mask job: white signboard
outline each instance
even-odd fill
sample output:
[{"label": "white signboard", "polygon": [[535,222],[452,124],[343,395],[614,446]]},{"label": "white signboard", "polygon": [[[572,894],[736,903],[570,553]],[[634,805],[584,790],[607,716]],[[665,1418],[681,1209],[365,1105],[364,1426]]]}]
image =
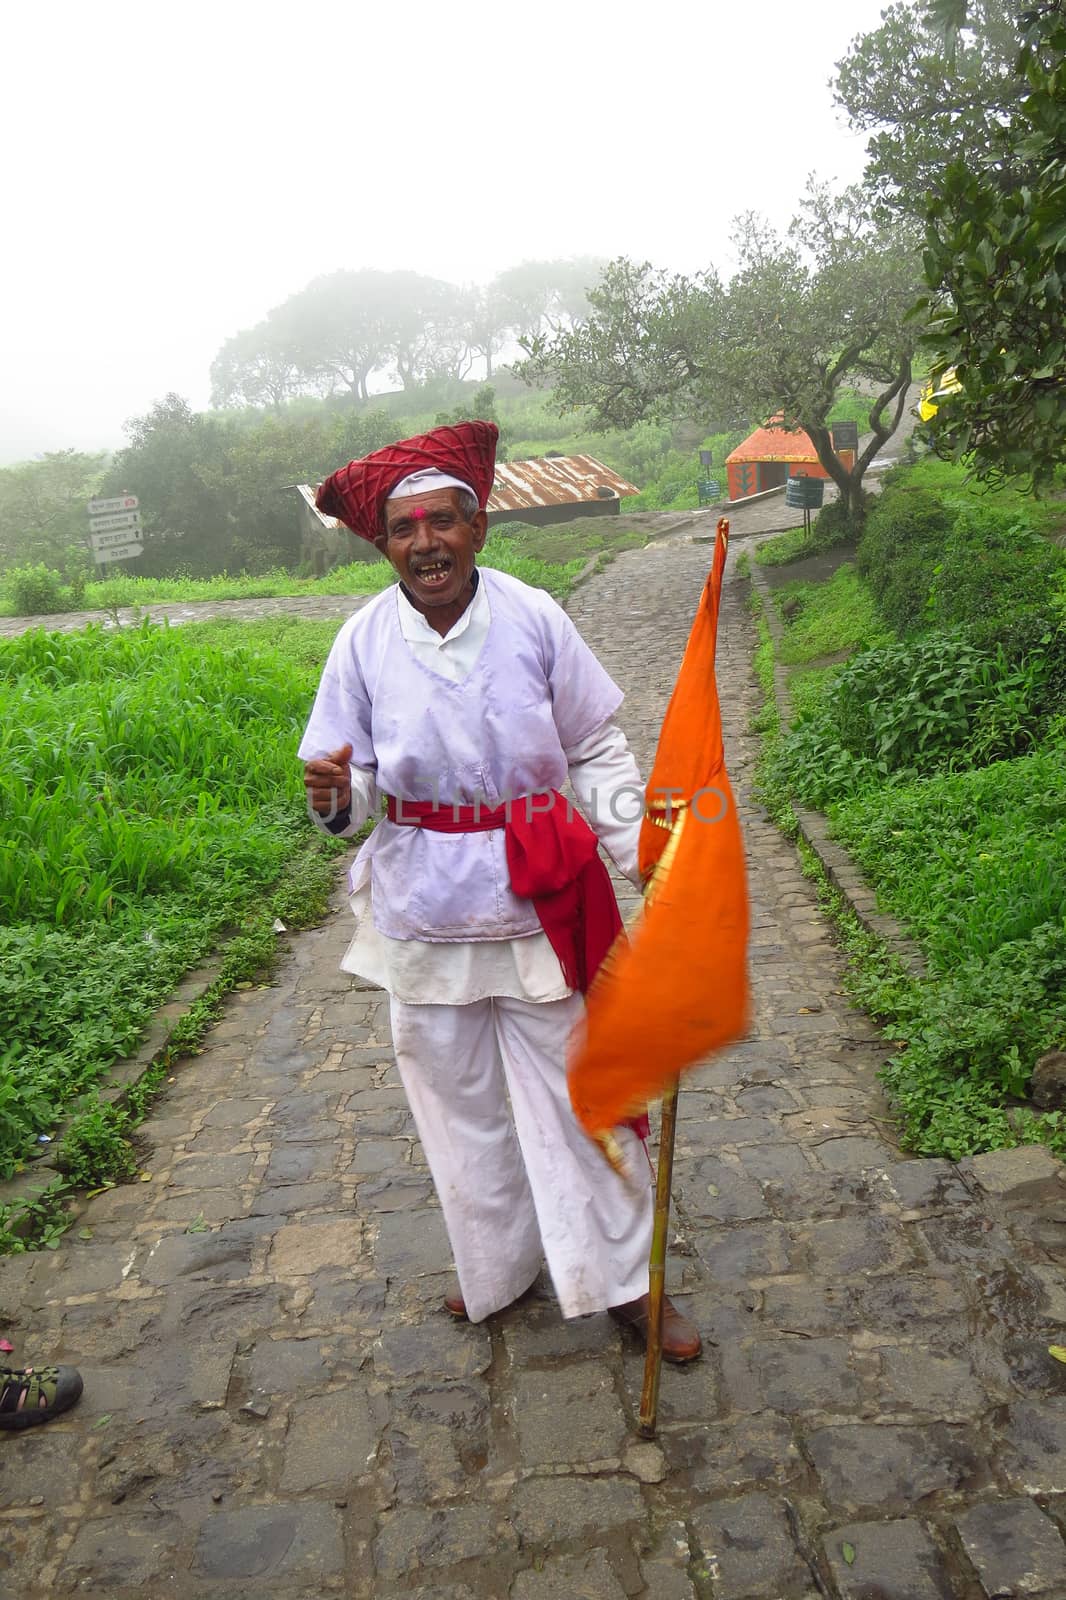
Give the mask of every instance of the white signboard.
[{"label": "white signboard", "polygon": [[91,547],[95,550],[111,548],[138,541],[141,537],[140,531],[132,529],[121,529],[119,530],[90,534]]},{"label": "white signboard", "polygon": [[90,518],[90,532],[95,533],[123,529],[134,529],[139,530],[141,526],[141,519],[139,511],[133,511]]},{"label": "white signboard", "polygon": [[128,543],[120,546],[94,550],[94,562],[99,565],[114,561],[129,559],[140,555],[143,551],[144,547],[142,543]]},{"label": "white signboard", "polygon": [[118,512],[136,510],[139,504],[138,496],[128,495],[103,499],[94,499],[89,502],[88,508],[90,516],[95,516]]}]

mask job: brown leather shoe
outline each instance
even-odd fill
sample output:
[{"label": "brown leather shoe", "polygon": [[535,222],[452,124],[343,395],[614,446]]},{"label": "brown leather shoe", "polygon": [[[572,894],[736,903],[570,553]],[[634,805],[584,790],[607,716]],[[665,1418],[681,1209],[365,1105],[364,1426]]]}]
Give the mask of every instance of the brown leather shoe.
[{"label": "brown leather shoe", "polygon": [[466,1319],[467,1315],[465,1303],[457,1281],[444,1298],[444,1307],[455,1319]]},{"label": "brown leather shoe", "polygon": [[[663,1297],[662,1358],[674,1364],[685,1364],[698,1358],[703,1350],[701,1338],[696,1326],[676,1308],[668,1296]],[[635,1331],[646,1346],[647,1339],[649,1295],[645,1294],[632,1302],[608,1308],[612,1317]]]}]

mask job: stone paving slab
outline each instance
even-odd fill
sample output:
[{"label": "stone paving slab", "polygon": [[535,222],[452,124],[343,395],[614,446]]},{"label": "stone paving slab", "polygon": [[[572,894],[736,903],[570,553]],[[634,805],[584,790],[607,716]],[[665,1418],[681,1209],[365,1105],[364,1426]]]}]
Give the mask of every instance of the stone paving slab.
[{"label": "stone paving slab", "polygon": [[[1046,1354],[1066,1322],[1066,1194],[1058,1165],[1042,1150],[1012,1150],[958,1164],[910,1159],[893,1146],[875,1072],[885,1053],[877,1029],[844,998],[841,959],[792,850],[750,798],[756,705],[745,585],[729,580],[722,615],[721,675],[728,750],[744,821],[754,906],[752,1034],[690,1077],[682,1092],[669,1284],[706,1332],[704,1361],[663,1375],[659,1440],[641,1444],[633,1428],[643,1363],[635,1344],[605,1316],[563,1324],[546,1281],[481,1328],[458,1326],[440,1308],[449,1273],[444,1229],[392,1065],[384,996],[336,970],[348,936],[342,895],[328,923],[293,940],[272,985],[235,994],[201,1055],[181,1064],[145,1128],[152,1180],[89,1200],[77,1231],[52,1252],[0,1261],[0,1325],[23,1359],[76,1361],[87,1378],[82,1404],[54,1425],[0,1440],[0,1595],[200,1600],[431,1597],[435,1600],[640,1600],[991,1600],[992,1595],[1066,1596],[1066,1370]],[[628,693],[623,720],[646,769],[710,553],[683,532],[618,560],[574,598],[574,617]]]}]

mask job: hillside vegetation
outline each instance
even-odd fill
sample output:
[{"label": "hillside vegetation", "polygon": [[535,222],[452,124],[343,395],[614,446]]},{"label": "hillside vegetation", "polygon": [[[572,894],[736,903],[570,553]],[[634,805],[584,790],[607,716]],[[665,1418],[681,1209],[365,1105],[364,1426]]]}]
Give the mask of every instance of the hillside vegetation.
[{"label": "hillside vegetation", "polygon": [[[714,475],[724,484],[724,458],[750,428],[647,422],[625,430],[593,431],[583,413],[558,416],[547,393],[531,391],[505,375],[493,385],[442,383],[368,401],[298,399],[278,411],[194,413],[175,395],[130,425],[130,444],[112,458],[64,452],[0,472],[0,614],[25,615],[171,599],[250,597],[264,594],[371,591],[388,579],[379,569],[358,563],[316,585],[300,566],[299,521],[292,483],[318,481],[347,460],[441,422],[479,415],[499,422],[502,458],[523,459],[553,451],[592,454],[640,488],[624,505],[626,511],[689,509],[698,505],[699,449],[711,449]],[[101,580],[87,549],[89,497],[124,493],[138,495],[144,527],[144,553]],[[841,419],[862,410],[855,396],[843,394],[837,409]]]},{"label": "hillside vegetation", "polygon": [[788,584],[774,592],[786,626],[782,658],[794,666],[795,722],[769,738],[761,779],[770,804],[783,817],[792,801],[821,810],[877,891],[881,907],[897,916],[917,941],[928,963],[928,980],[917,983],[882,961],[865,962],[858,990],[901,1045],[884,1072],[908,1144],[921,1154],[961,1155],[1036,1137],[1066,1153],[1066,1120],[1059,1111],[1040,1118],[1021,1105],[1034,1065],[1044,1052],[1066,1045],[1066,555],[1052,537],[1063,522],[1063,506],[1007,490],[988,495],[971,489],[961,468],[928,462],[894,470],[872,509],[854,555],[826,581]]}]

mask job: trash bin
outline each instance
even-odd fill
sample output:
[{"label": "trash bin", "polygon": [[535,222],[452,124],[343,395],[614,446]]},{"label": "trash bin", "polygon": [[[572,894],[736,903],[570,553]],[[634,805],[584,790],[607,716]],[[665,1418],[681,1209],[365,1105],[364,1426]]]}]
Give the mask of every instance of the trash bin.
[{"label": "trash bin", "polygon": [[799,476],[793,476],[787,480],[785,506],[807,510],[819,509],[823,504],[825,479]]}]

